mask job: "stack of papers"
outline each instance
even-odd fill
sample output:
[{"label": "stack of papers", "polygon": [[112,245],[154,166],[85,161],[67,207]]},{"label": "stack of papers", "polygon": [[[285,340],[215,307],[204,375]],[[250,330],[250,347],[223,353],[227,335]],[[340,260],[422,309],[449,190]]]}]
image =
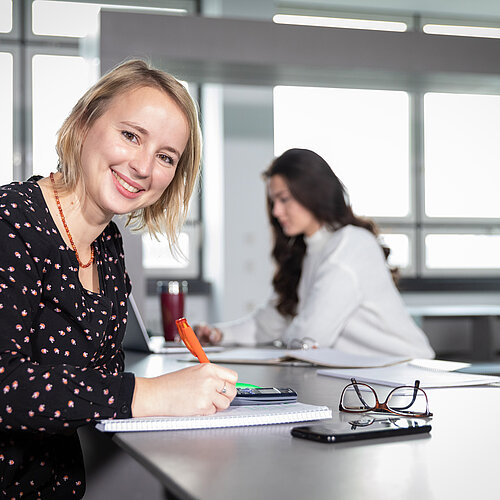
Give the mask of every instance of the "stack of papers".
[{"label": "stack of papers", "polygon": [[500,377],[495,376],[461,373],[454,371],[463,367],[464,363],[458,363],[435,360],[415,360],[391,366],[368,368],[344,369],[324,369],[318,370],[318,374],[339,378],[348,379],[355,378],[357,382],[361,382],[393,387],[405,385],[413,386],[416,380],[420,380],[420,387],[425,389],[445,387],[459,387],[491,384],[500,382]]}]

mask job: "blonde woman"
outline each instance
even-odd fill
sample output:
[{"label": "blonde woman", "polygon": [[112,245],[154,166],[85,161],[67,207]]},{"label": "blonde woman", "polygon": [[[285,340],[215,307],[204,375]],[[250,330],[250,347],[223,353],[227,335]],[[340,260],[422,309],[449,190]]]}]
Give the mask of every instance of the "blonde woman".
[{"label": "blonde woman", "polygon": [[127,322],[127,298],[132,288],[126,271],[121,236],[112,219],[114,215],[128,214],[129,222],[152,233],[164,232],[173,246],[194,186],[199,167],[201,142],[196,108],[185,88],[173,77],[138,60],[124,63],[107,74],[80,99],[59,131],[57,146],[60,164],[47,178],[33,177],[25,182],[16,182],[0,187],[0,320],[2,325],[0,340],[0,475],[2,493],[8,497],[81,498],[85,488],[81,452],[76,429],[97,419],[139,416],[209,414],[227,408],[235,394],[236,372],[213,365],[199,365],[151,379],[137,377],[124,371],[124,360],[121,345]]}]

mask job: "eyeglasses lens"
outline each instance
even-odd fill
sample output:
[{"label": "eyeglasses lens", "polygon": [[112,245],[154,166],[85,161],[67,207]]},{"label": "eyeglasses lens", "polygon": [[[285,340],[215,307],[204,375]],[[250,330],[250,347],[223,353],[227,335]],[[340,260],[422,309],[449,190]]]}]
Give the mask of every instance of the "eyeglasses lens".
[{"label": "eyeglasses lens", "polygon": [[313,349],[319,347],[319,345],[315,340],[315,339],[309,337],[305,337],[301,339],[294,338],[287,343],[287,349],[304,349],[302,350]]},{"label": "eyeglasses lens", "polygon": [[411,415],[414,414],[425,414],[427,410],[427,401],[426,396],[423,390],[412,387],[400,387],[391,392],[387,402],[387,407],[392,410],[399,413]]},{"label": "eyeglasses lens", "polygon": [[346,410],[353,411],[366,411],[376,407],[376,396],[374,391],[369,386],[358,384],[356,385],[350,385],[345,389],[341,403]]}]

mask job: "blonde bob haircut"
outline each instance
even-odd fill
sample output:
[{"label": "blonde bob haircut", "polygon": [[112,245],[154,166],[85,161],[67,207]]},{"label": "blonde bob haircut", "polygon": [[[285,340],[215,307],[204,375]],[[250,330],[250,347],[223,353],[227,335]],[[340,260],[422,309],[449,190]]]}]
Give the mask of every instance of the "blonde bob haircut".
[{"label": "blonde bob haircut", "polygon": [[194,188],[201,158],[201,134],[199,125],[197,108],[185,87],[172,76],[151,66],[142,60],[134,59],[120,64],[105,75],[82,96],[64,122],[58,133],[56,149],[59,157],[58,169],[62,174],[62,189],[73,190],[82,179],[81,162],[81,153],[83,144],[88,132],[97,119],[104,114],[112,100],[129,91],[144,87],[151,87],[164,92],[176,102],[186,117],[189,129],[189,138],[178,164],[173,180],[154,204],[128,214],[127,225],[131,224],[135,230],[147,229],[151,235],[156,236],[161,233],[166,234],[171,249],[178,250],[177,239],[179,230],[186,217],[189,201]]}]

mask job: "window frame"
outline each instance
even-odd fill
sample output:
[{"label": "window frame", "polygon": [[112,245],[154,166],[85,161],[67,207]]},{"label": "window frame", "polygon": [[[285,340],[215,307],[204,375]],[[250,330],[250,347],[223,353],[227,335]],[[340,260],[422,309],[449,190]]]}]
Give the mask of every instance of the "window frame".
[{"label": "window frame", "polygon": [[488,91],[483,88],[474,88],[474,84],[463,82],[459,85],[456,81],[452,89],[445,85],[436,83],[426,84],[396,85],[392,83],[381,81],[373,85],[360,85],[353,79],[346,79],[341,85],[336,82],[331,88],[344,88],[386,90],[397,90],[407,92],[409,96],[409,157],[409,201],[410,213],[403,217],[382,217],[366,215],[375,221],[381,232],[406,234],[409,238],[409,266],[401,271],[409,284],[416,280],[434,279],[439,277],[465,280],[470,279],[476,282],[482,278],[495,276],[499,278],[498,286],[500,290],[500,269],[482,270],[468,268],[460,269],[431,269],[426,267],[425,244],[425,235],[438,231],[452,234],[461,233],[493,234],[500,225],[500,218],[468,218],[428,217],[425,212],[424,100],[425,93],[432,92],[480,95],[488,94],[500,96],[500,91]]},{"label": "window frame", "polygon": [[[495,225],[497,218],[484,221],[462,219],[458,221],[417,218],[417,214],[421,214],[425,217],[423,202],[423,109],[423,93],[428,92],[484,93],[500,94],[499,84],[481,78],[471,74],[455,79],[440,79],[431,74],[425,81],[415,81],[409,78],[406,84],[402,84],[402,78],[393,78],[388,74],[384,77],[373,78],[360,71],[360,78],[350,78],[347,84],[340,76],[338,81],[332,82],[332,86],[350,88],[364,88],[386,90],[400,90],[410,93],[410,184],[414,181],[414,188],[410,193],[411,214],[415,214],[415,220],[401,223],[400,219],[396,220],[389,218],[374,218],[382,230],[390,227],[394,232],[415,231],[414,248],[422,244],[421,231],[443,224],[450,227],[477,225],[485,221],[487,226]],[[56,37],[48,35],[35,35],[31,33],[32,0],[14,0],[12,4],[13,23],[11,33],[0,33],[3,51],[13,53],[14,63],[14,152],[14,178],[25,178],[32,172],[31,143],[31,101],[31,61],[27,64],[26,49],[46,47],[46,52],[33,52],[53,54],[57,47],[77,51],[63,55],[81,55],[78,39],[72,38],[70,44],[67,37]],[[455,286],[459,287],[467,280],[474,286],[481,282],[488,283],[497,283],[500,290],[500,280],[473,276],[471,277],[443,278],[443,283],[451,289]],[[414,278],[408,278],[408,283],[419,281],[421,287],[426,281],[434,283],[437,278],[426,274],[422,255],[416,257]],[[382,14],[384,19],[394,18],[406,22],[409,30],[419,30],[429,19],[409,16],[395,16]],[[357,17],[351,13],[329,11],[321,11],[321,15],[332,15]],[[108,0],[108,3],[124,5],[136,3],[132,0]],[[199,13],[199,2],[191,1],[193,11],[189,14]],[[170,0],[169,6],[177,3],[184,6],[190,1]],[[378,14],[363,14],[359,17],[379,18]],[[453,20],[432,18],[440,23],[453,22]],[[81,3],[95,3],[90,0],[80,0]],[[202,259],[200,258],[200,276],[202,276]],[[25,101],[27,92],[30,99],[29,103]],[[292,13],[298,13],[294,6]],[[29,79],[26,74],[28,66]],[[487,25],[492,26],[488,20]],[[200,218],[200,230],[202,222]]]},{"label": "window frame", "polygon": [[[403,272],[400,287],[406,291],[419,290],[482,290],[483,284],[489,290],[500,290],[500,269],[495,274],[485,270],[470,269],[442,270],[427,269],[425,263],[425,234],[445,230],[450,233],[476,231],[480,234],[493,234],[500,224],[500,218],[460,218],[428,217],[425,212],[424,102],[424,95],[428,92],[467,94],[485,94],[500,95],[500,86],[498,82],[471,75],[459,75],[455,78],[445,78],[429,73],[425,80],[413,79],[409,76],[408,80],[394,78],[389,74],[378,74],[376,80],[361,70],[358,75],[352,77],[348,76],[332,82],[329,86],[336,88],[374,89],[381,90],[398,90],[408,92],[410,101],[410,136],[409,140],[410,170],[410,215],[404,218],[380,217],[371,217],[377,224],[381,233],[403,233],[409,235],[410,267]],[[500,22],[484,18],[479,20],[454,17],[423,16],[391,13],[338,10],[331,8],[315,8],[280,5],[277,9],[277,14],[288,14],[375,19],[406,22],[408,31],[423,32],[423,26],[430,23],[455,25],[500,27]]]},{"label": "window frame", "polygon": [[[89,58],[98,56],[98,53],[92,55],[92,50],[98,51],[97,41],[86,38],[45,35],[39,35],[32,32],[33,0],[14,0],[12,12],[12,30],[8,33],[0,33],[1,51],[11,53],[13,58],[13,87],[14,91],[13,128],[13,180],[28,179],[33,173],[33,96],[32,87],[33,83],[32,60],[35,55],[66,56]],[[188,267],[183,269],[149,269],[144,273],[148,281],[182,277],[186,274],[189,279],[201,279],[202,274],[201,243],[201,199],[194,200],[184,227],[191,234],[190,241],[192,261]],[[198,10],[198,3],[194,0],[149,0],[148,5],[157,8],[186,8],[189,14],[195,14]],[[130,6],[142,4],[137,0],[106,0],[106,5],[114,5],[110,8],[126,10],[141,10],[141,8]],[[199,103],[199,85],[189,89]],[[100,3],[100,1],[80,0],[75,3]],[[198,184],[196,185],[194,195],[200,191]],[[149,7],[143,6],[146,11]]]}]

